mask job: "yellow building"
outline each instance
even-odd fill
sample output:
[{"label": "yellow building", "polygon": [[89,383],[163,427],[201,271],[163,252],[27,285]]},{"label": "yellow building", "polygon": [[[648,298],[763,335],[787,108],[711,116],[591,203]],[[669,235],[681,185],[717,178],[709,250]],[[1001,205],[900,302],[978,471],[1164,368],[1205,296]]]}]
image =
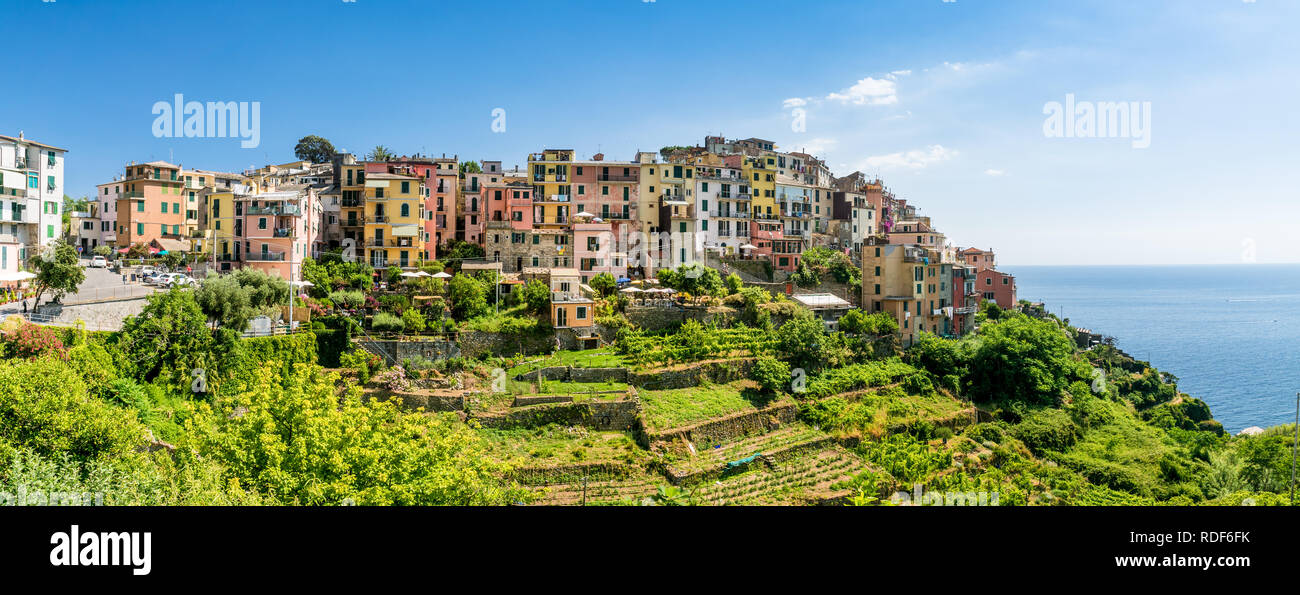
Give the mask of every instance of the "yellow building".
[{"label": "yellow building", "polygon": [[946,334],[948,330],[944,308],[948,307],[952,292],[949,286],[951,265],[940,262],[941,252],[915,245],[879,243],[863,247],[862,308],[870,312],[888,312],[898,323],[903,346],[911,345],[918,332],[922,330],[936,334]]},{"label": "yellow building", "polygon": [[752,193],[752,210],[756,218],[776,218],[780,215],[775,202],[776,158],[768,154],[767,156],[748,156],[744,158],[742,171]]},{"label": "yellow building", "polygon": [[242,224],[242,214],[237,216],[235,202],[235,192],[231,190],[212,191],[207,195],[205,216],[207,228],[204,232],[204,254],[211,265],[220,271],[230,271],[241,258],[242,246],[236,238]]},{"label": "yellow building", "polygon": [[573,213],[572,178],[571,165],[575,152],[568,149],[547,149],[542,152],[530,154],[528,163],[531,181],[534,187],[533,198],[533,222],[535,227],[554,227],[567,226]]},{"label": "yellow building", "polygon": [[419,177],[384,173],[372,173],[365,176],[365,199],[364,246],[367,262],[377,269],[392,266],[404,268],[416,268],[423,263],[424,245],[423,222],[425,218],[424,204],[429,192]]},{"label": "yellow building", "polygon": [[364,165],[349,159],[340,165],[338,174],[341,197],[340,210],[340,218],[341,244],[346,255],[350,254],[358,258],[364,255],[365,221],[366,194]]}]

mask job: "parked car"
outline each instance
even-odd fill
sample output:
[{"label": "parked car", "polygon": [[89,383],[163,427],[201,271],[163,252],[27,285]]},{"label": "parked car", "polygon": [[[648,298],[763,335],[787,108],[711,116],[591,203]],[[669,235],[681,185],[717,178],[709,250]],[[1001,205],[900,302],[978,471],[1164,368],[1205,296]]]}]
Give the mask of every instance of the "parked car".
[{"label": "parked car", "polygon": [[164,275],[158,285],[164,287],[187,287],[194,286],[196,283],[194,279],[182,273],[173,273]]},{"label": "parked car", "polygon": [[92,257],[89,266],[93,268],[106,268],[108,263],[106,258],[101,255],[96,255]]}]

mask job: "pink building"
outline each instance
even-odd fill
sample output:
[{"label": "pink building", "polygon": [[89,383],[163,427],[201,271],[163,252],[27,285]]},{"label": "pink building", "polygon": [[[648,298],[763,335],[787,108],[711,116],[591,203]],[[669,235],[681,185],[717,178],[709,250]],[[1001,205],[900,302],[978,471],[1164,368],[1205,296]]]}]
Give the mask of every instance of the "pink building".
[{"label": "pink building", "polygon": [[978,270],[996,269],[995,254],[991,249],[986,251],[974,247],[957,251],[957,257],[960,262],[973,266]]},{"label": "pink building", "polygon": [[323,207],[313,188],[306,185],[280,186],[274,191],[259,194],[236,196],[242,212],[235,222],[237,239],[243,242],[243,259],[246,265],[286,279],[297,279],[301,277],[301,262],[310,255],[319,236]]},{"label": "pink building", "polygon": [[975,289],[981,300],[995,300],[1000,308],[1009,309],[1017,305],[1017,292],[1015,276],[991,269],[982,269],[977,272]]},{"label": "pink building", "polygon": [[608,273],[616,279],[627,277],[627,253],[618,251],[614,224],[610,223],[579,222],[572,225],[574,241],[574,258],[583,283],[589,282],[591,278],[601,273]]}]

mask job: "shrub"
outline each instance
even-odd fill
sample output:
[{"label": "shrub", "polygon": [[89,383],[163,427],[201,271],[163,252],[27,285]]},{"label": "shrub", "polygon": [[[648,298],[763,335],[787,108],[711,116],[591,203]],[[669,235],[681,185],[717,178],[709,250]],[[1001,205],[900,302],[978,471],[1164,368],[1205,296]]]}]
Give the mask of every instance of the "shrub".
[{"label": "shrub", "polygon": [[408,309],[402,314],[401,319],[407,332],[421,332],[426,330],[427,325],[424,315],[415,309]]},{"label": "shrub", "polygon": [[379,312],[372,317],[371,324],[372,330],[383,332],[401,332],[404,328],[404,324],[403,319],[395,315],[383,312]]},{"label": "shrub", "polygon": [[751,376],[762,388],[767,394],[782,392],[789,383],[791,376],[791,371],[789,365],[774,358],[765,356],[758,359],[753,368]]}]

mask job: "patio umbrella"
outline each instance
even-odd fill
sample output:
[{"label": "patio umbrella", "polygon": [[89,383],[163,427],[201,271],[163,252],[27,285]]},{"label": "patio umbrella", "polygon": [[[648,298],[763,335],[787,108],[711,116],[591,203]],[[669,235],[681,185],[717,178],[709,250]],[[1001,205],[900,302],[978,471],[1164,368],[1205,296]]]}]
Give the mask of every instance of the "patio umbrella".
[{"label": "patio umbrella", "polygon": [[754,245],[747,243],[742,245],[741,244],[740,248],[746,250],[750,250],[757,249],[758,247]]},{"label": "patio umbrella", "polygon": [[595,215],[591,213],[584,211],[580,211],[580,212],[575,215],[575,216],[580,217],[595,217]]},{"label": "patio umbrella", "polygon": [[414,274],[419,277],[431,277],[434,276],[424,271],[418,271]]},{"label": "patio umbrella", "polygon": [[408,272],[404,272],[400,274],[401,277],[412,278],[416,278],[421,276],[417,273]]},{"label": "patio umbrella", "polygon": [[622,293],[639,293],[643,291],[639,288],[633,287],[627,287],[619,291]]},{"label": "patio umbrella", "polygon": [[6,272],[0,273],[0,281],[19,281],[31,279],[37,276],[33,273],[25,271],[19,271],[17,272]]},{"label": "patio umbrella", "polygon": [[453,277],[453,275],[441,271],[431,276],[435,278],[444,278],[444,279]]}]

